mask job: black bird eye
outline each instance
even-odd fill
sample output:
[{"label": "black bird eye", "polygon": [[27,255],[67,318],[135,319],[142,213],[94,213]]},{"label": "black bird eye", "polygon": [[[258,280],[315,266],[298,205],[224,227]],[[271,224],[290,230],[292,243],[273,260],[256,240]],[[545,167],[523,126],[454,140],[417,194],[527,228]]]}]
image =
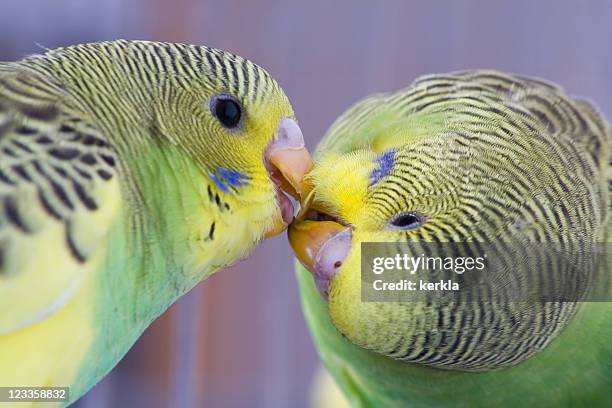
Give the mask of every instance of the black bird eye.
[{"label": "black bird eye", "polygon": [[391,229],[398,230],[413,230],[421,226],[425,222],[425,218],[422,215],[410,212],[403,212],[395,215],[391,218],[388,224]]},{"label": "black bird eye", "polygon": [[229,129],[234,129],[240,124],[242,116],[242,109],[238,101],[233,96],[226,94],[220,94],[213,97],[210,102],[210,108],[213,114],[223,126]]}]

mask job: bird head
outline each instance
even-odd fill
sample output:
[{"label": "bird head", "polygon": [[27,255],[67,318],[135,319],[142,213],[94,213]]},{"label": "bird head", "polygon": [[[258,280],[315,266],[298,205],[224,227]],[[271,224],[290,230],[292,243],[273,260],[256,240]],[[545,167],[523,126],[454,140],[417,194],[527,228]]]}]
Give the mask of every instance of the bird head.
[{"label": "bird head", "polygon": [[[302,190],[302,178],[311,168],[312,162],[289,100],[278,84],[266,71],[250,61],[228,52],[203,46],[159,42],[118,40],[109,42],[77,45],[49,51],[44,58],[33,58],[29,61],[53,73],[72,108],[80,110],[109,140],[123,169],[126,188],[132,193],[133,215],[153,229],[154,242],[164,242],[170,259],[182,259],[180,264],[192,270],[210,272],[244,257],[261,239],[282,232],[292,220],[297,200]],[[228,248],[222,252],[210,248]]]},{"label": "bird head", "polygon": [[[209,182],[207,188],[212,191],[213,201],[221,202],[221,210],[226,205],[241,212],[246,223],[251,226],[255,237],[277,235],[291,222],[302,190],[302,179],[312,166],[311,158],[305,147],[303,136],[287,97],[275,80],[263,69],[251,62],[233,54],[209,48],[185,46],[179,49],[186,57],[180,63],[182,72],[164,80],[154,101],[156,122],[165,143],[169,143],[195,162]],[[193,59],[194,65],[188,64]]]}]

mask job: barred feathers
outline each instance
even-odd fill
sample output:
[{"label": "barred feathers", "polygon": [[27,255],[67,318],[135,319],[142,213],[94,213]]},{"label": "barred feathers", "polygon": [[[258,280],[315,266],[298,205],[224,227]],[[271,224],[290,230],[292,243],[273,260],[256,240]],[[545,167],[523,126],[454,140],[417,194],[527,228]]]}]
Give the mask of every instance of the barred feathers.
[{"label": "barred feathers", "polygon": [[[490,71],[472,71],[422,77],[407,89],[392,94],[376,95],[356,104],[334,123],[317,150],[320,168],[313,174],[333,174],[333,168],[340,169],[339,161],[357,159],[360,151],[372,149],[377,155],[395,151],[393,169],[370,186],[362,196],[350,194],[363,209],[359,216],[342,213],[343,203],[338,203],[343,180],[351,180],[351,174],[334,175],[332,186],[317,178],[318,199],[335,216],[354,227],[354,237],[363,242],[372,241],[475,242],[492,243],[502,251],[511,240],[526,243],[560,243],[570,248],[581,248],[583,258],[576,261],[580,265],[592,263],[592,254],[598,242],[602,242],[610,221],[610,162],[612,155],[612,131],[609,125],[588,102],[567,96],[560,88],[545,81]],[[352,254],[331,286],[329,302],[332,320],[342,333],[357,344],[397,359],[439,368],[473,371],[484,371],[518,364],[542,350],[570,324],[580,306],[571,302],[530,302],[516,306],[497,305],[489,299],[478,302],[442,305],[431,299],[429,304],[360,302],[357,255]],[[554,287],[558,290],[573,290],[578,300],[590,277],[567,276],[567,268],[559,267],[516,274],[517,285],[525,289],[530,284]],[[428,220],[416,230],[393,233],[383,228],[390,218],[404,211],[413,211],[425,216]]]}]

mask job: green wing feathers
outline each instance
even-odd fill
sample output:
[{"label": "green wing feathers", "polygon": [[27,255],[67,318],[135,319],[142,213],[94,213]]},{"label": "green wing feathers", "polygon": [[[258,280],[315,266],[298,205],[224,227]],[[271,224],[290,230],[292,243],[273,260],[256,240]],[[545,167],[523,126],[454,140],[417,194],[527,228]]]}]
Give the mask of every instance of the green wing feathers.
[{"label": "green wing feathers", "polygon": [[18,63],[5,63],[0,65],[0,333],[6,333],[44,318],[66,302],[78,287],[90,257],[103,238],[119,195],[116,184],[113,180],[117,160],[113,151],[99,132],[75,114],[58,85]]}]

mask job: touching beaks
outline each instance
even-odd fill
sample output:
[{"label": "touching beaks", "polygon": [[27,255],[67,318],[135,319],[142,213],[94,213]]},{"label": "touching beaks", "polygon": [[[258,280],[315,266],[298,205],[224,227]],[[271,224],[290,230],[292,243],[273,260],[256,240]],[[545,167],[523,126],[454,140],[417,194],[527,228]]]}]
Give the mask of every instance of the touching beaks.
[{"label": "touching beaks", "polygon": [[288,232],[289,241],[299,261],[312,273],[318,289],[326,298],[331,281],[339,271],[351,248],[352,240],[351,228],[332,221],[303,221],[290,226]]},{"label": "touching beaks", "polygon": [[[304,177],[312,168],[313,164],[311,157],[305,146],[303,135],[295,120],[289,118],[285,118],[280,121],[276,134],[266,149],[264,156],[265,164],[277,189],[276,199],[281,212],[281,219],[277,220],[271,228],[266,232],[265,237],[276,235],[284,230],[293,220],[296,210],[297,200],[302,201],[302,197],[306,192]],[[296,200],[291,200],[285,193],[290,195]]]}]

